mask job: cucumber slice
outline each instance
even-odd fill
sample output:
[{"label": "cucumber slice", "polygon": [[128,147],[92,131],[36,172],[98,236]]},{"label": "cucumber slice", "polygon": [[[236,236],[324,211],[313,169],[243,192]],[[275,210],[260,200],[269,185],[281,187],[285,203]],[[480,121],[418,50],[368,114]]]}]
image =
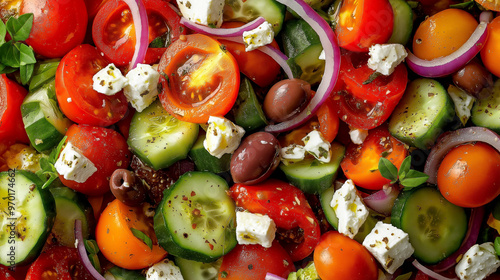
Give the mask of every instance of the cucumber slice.
[{"label": "cucumber slice", "polygon": [[241,79],[239,92],[238,97],[232,109],[235,121],[236,124],[244,128],[246,132],[251,132],[266,125],[267,125],[267,120],[260,104],[255,93],[252,85],[249,78],[243,77]]},{"label": "cucumber slice", "polygon": [[164,196],[156,211],[154,219],[154,229],[160,245],[172,255],[186,259],[209,263],[214,261],[230,251],[236,246],[235,221],[236,217],[234,201],[227,195],[228,185],[224,179],[210,172],[199,172],[195,171],[186,173],[179,178],[170,188],[165,191]]},{"label": "cucumber slice", "polygon": [[322,163],[317,160],[307,161],[303,161],[287,165],[280,163],[279,167],[285,175],[290,183],[299,188],[304,192],[313,194],[316,193],[320,193],[331,186],[337,175],[339,167],[345,153],[345,147],[338,143],[332,142],[331,147],[332,155],[330,163]]},{"label": "cucumber slice", "polygon": [[0,172],[0,197],[5,198],[0,200],[0,216],[2,219],[0,241],[0,264],[7,266],[22,265],[32,261],[40,252],[52,227],[55,216],[55,205],[53,197],[48,190],[43,190],[39,187],[44,183],[33,173],[25,171],[12,171]]},{"label": "cucumber slice", "polygon": [[440,83],[435,80],[426,78],[420,78],[411,82],[408,86],[405,93],[393,112],[389,122],[389,130],[392,135],[401,141],[423,150],[428,149],[432,146],[437,138],[444,129],[446,125],[452,121],[455,115],[453,103],[446,90]]},{"label": "cucumber slice", "polygon": [[144,280],[147,278],[138,271],[133,270],[129,270],[116,266],[114,266],[107,270],[107,271],[104,276],[105,276],[105,279],[122,280]]},{"label": "cucumber slice", "polygon": [[493,92],[489,97],[482,99],[477,100],[472,109],[471,115],[471,119],[474,124],[478,126],[485,127],[494,131],[497,133],[500,133],[500,78],[494,83]]},{"label": "cucumber slice", "polygon": [[402,192],[396,200],[392,212],[390,223],[408,233],[410,241],[415,250],[414,255],[418,260],[430,264],[437,263],[450,255],[459,248],[465,236],[468,225],[467,217],[464,209],[447,201],[435,187],[424,187]]},{"label": "cucumber slice", "polygon": [[178,161],[187,157],[189,151],[197,139],[199,128],[198,124],[181,121],[170,115],[162,106],[159,100],[157,100],[141,112],[136,112],[132,118],[128,141],[127,141],[134,154],[147,164],[157,170],[168,167]]},{"label": "cucumber slice", "polygon": [[272,24],[275,34],[279,33],[282,27],[284,21],[286,8],[283,4],[281,4],[274,0],[226,0],[225,2],[223,18],[224,21],[239,21],[247,23],[259,17],[260,16],[266,19],[266,21]]},{"label": "cucumber slice", "polygon": [[53,78],[55,77],[55,74],[60,61],[60,59],[52,59],[48,60],[40,61],[35,64],[35,68],[29,84],[29,92],[33,92]]},{"label": "cucumber slice", "polygon": [[409,4],[404,0],[389,0],[390,4],[391,4],[394,16],[393,32],[387,43],[398,43],[403,45],[407,44],[411,36],[413,28],[413,12]]},{"label": "cucumber slice", "polygon": [[231,154],[224,154],[220,159],[210,154],[204,147],[203,142],[206,137],[206,133],[202,130],[199,134],[198,138],[189,153],[190,158],[192,159],[198,171],[208,171],[214,173],[219,173],[224,172],[229,170],[231,158]]},{"label": "cucumber slice", "polygon": [[36,91],[29,94],[24,100],[21,106],[21,111],[26,132],[33,147],[38,151],[45,151],[50,149],[57,145],[65,135],[67,128],[71,125],[71,121],[64,116],[58,107],[57,101],[55,95],[55,82],[53,80]]},{"label": "cucumber slice", "polygon": [[219,258],[217,261],[209,263],[197,262],[198,261],[189,260],[177,257],[175,257],[175,263],[180,269],[183,276],[184,280],[218,280],[218,272],[220,267],[222,263],[222,258]]}]

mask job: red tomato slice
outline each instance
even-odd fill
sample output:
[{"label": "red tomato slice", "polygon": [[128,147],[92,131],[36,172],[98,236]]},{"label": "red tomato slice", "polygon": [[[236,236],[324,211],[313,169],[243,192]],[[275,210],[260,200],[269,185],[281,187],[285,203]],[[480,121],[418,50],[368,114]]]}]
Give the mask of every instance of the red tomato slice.
[{"label": "red tomato slice", "polygon": [[61,61],[58,67],[56,75],[56,94],[60,108],[65,115],[71,120],[80,124],[86,124],[100,126],[108,126],[114,124],[124,117],[128,107],[128,103],[124,94],[120,92],[112,96],[108,96],[97,92],[93,89],[93,82],[92,77],[100,70],[110,64],[99,52],[96,48],[89,45],[80,45],[68,53]]},{"label": "red tomato slice", "polygon": [[358,52],[367,52],[371,45],[384,43],[389,39],[392,34],[394,17],[392,7],[388,0],[344,0],[340,9],[338,22],[335,31],[339,41],[339,46],[345,49]]},{"label": "red tomato slice", "polygon": [[[129,64],[133,56],[135,48],[135,28],[130,10],[125,2],[117,0],[108,0],[99,11],[95,17],[92,29],[92,36],[96,47],[105,54],[103,55],[117,66],[125,66]],[[180,23],[180,18],[165,1],[159,0],[144,0],[144,4],[147,10],[149,26],[149,43],[159,36],[166,36],[166,42],[169,43],[176,41],[181,34],[185,34],[186,30]],[[149,64],[157,63],[164,52],[166,48],[149,48],[146,54],[144,63]]]},{"label": "red tomato slice", "polygon": [[229,112],[237,98],[240,81],[238,66],[234,57],[217,41],[205,35],[197,34],[184,36],[169,46],[162,57],[158,68],[161,74],[160,80],[162,91],[159,96],[163,106],[170,114],[183,121],[198,123],[206,123],[210,116],[223,116]]},{"label": "red tomato slice", "polygon": [[13,275],[12,271],[9,270],[11,269],[3,265],[0,265],[0,275],[2,275],[4,280],[15,280],[14,276]]},{"label": "red tomato slice", "polygon": [[0,76],[0,139],[9,142],[19,141],[25,143],[29,143],[29,139],[24,128],[20,107],[27,92],[22,86],[11,80],[4,74]]}]

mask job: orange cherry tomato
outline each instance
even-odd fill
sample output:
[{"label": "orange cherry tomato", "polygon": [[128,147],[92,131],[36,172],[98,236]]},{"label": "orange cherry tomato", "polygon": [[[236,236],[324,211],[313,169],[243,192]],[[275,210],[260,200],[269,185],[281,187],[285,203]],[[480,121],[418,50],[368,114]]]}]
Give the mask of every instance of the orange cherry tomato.
[{"label": "orange cherry tomato", "polygon": [[207,123],[210,116],[223,116],[229,112],[237,98],[240,81],[239,69],[235,58],[217,41],[209,36],[198,34],[183,35],[169,46],[161,58],[158,69],[162,75],[160,81],[162,88],[159,98],[163,106],[170,114],[183,121],[198,123]]},{"label": "orange cherry tomato", "polygon": [[500,12],[500,1],[498,0],[474,0],[478,3],[484,7],[484,8],[495,11]]},{"label": "orange cherry tomato", "polygon": [[326,280],[346,279],[355,280],[365,280],[378,279],[378,270],[376,262],[369,252],[358,242],[335,231],[329,231],[321,236],[320,240],[314,251],[314,264],[321,279]]},{"label": "orange cherry tomato", "polygon": [[498,77],[500,77],[500,64],[498,59],[498,55],[500,52],[500,16],[498,16],[488,25],[489,32],[489,36],[480,54],[481,54],[482,61],[485,67],[493,74]]},{"label": "orange cherry tomato", "polygon": [[416,56],[422,59],[430,60],[451,54],[463,45],[469,38],[476,28],[478,24],[475,18],[469,13],[463,10],[455,9],[446,9],[428,18],[422,22],[416,31],[413,40],[413,51]]},{"label": "orange cherry tomato", "polygon": [[[167,255],[167,252],[159,246],[153,227],[153,218],[145,215],[143,206],[135,207],[130,207],[115,199],[104,210],[99,219],[96,229],[96,239],[99,249],[106,258],[117,266],[127,269],[142,269],[148,267],[161,260]],[[140,239],[133,234],[131,228],[139,230],[151,238],[153,245],[151,249]]]},{"label": "orange cherry tomato", "polygon": [[376,190],[381,189],[386,184],[390,183],[390,180],[383,177],[378,169],[378,164],[381,157],[387,158],[399,169],[408,152],[403,143],[391,136],[385,126],[381,126],[369,131],[369,133],[363,144],[359,145],[352,143],[348,146],[345,156],[341,163],[341,167],[346,177],[353,180],[356,186],[368,189]]},{"label": "orange cherry tomato", "polygon": [[437,184],[439,189],[444,197],[452,203],[462,207],[478,207],[487,204],[497,197],[500,193],[500,153],[489,145],[481,142],[473,144],[465,144],[450,150],[441,163],[438,172]]}]

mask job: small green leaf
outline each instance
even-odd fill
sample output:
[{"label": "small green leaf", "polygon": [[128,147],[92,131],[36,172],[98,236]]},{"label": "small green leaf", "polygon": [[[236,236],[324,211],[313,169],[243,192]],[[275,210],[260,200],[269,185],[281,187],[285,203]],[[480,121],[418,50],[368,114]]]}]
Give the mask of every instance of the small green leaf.
[{"label": "small green leaf", "polygon": [[99,250],[99,248],[95,240],[90,239],[88,240],[84,240],[84,245],[86,249],[89,254],[98,254]]},{"label": "small green leaf", "polygon": [[21,83],[24,85],[26,85],[29,81],[32,75],[34,67],[34,64],[27,64],[25,65],[21,65],[20,68],[20,73]]},{"label": "small green leaf", "polygon": [[139,239],[141,240],[152,250],[153,243],[152,242],[151,238],[145,234],[141,231],[134,228],[131,228],[131,230],[134,236]]},{"label": "small green leaf", "polygon": [[0,74],[7,74],[12,73],[16,71],[16,68],[13,68],[5,65],[1,63],[0,64]]},{"label": "small green leaf", "polygon": [[494,241],[494,247],[496,254],[500,256],[500,237],[496,237]]},{"label": "small green leaf", "polygon": [[21,43],[16,43],[16,48],[17,46],[20,52],[20,66],[26,65],[28,64],[32,64],[36,63],[35,55],[33,50],[31,47]]},{"label": "small green leaf", "polygon": [[8,19],[6,26],[7,30],[15,42],[16,41],[23,41],[29,38],[29,34],[30,34],[33,23],[33,15],[32,13],[29,13],[21,15],[18,18],[12,17]]},{"label": "small green leaf", "polygon": [[42,189],[45,189],[49,187],[55,180],[59,178],[57,173],[55,172],[49,172],[45,173],[50,175],[49,179],[47,179],[47,181],[42,185]]},{"label": "small green leaf", "polygon": [[59,155],[62,150],[67,138],[67,136],[64,136],[55,149],[52,150],[49,156],[49,161],[54,164],[57,160],[59,156]]},{"label": "small green leaf", "polygon": [[51,171],[51,164],[50,159],[49,159],[45,157],[41,157],[39,161],[40,167],[43,171]]},{"label": "small green leaf", "polygon": [[411,278],[412,274],[412,272],[408,272],[408,273],[400,275],[395,278],[395,280],[407,280]]},{"label": "small green leaf", "polygon": [[398,179],[398,171],[396,166],[391,162],[387,159],[383,157],[381,157],[378,164],[378,168],[382,176],[392,181],[394,181]]},{"label": "small green leaf", "polygon": [[404,179],[409,171],[411,166],[411,156],[407,156],[403,161],[401,165],[398,173],[399,177],[400,180]]},{"label": "small green leaf", "polygon": [[5,42],[5,38],[7,31],[5,24],[0,19],[0,44],[4,44]]},{"label": "small green leaf", "polygon": [[399,182],[405,187],[411,188],[416,187],[426,182],[429,177],[428,175],[422,172],[411,169],[408,173],[404,179]]},{"label": "small green leaf", "polygon": [[0,46],[0,62],[5,65],[10,67],[19,68],[20,64],[20,52],[18,48],[11,42],[7,42]]}]

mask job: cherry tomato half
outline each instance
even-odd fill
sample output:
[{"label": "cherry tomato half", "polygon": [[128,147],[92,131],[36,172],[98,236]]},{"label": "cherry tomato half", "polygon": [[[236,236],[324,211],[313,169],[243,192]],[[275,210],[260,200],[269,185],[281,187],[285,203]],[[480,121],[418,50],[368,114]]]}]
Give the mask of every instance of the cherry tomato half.
[{"label": "cherry tomato half", "polygon": [[493,74],[498,77],[500,77],[500,63],[498,63],[498,55],[500,52],[500,16],[497,16],[488,26],[489,32],[489,36],[481,52],[481,58],[483,63],[488,70]]},{"label": "cherry tomato half", "polygon": [[20,107],[27,92],[22,86],[11,80],[3,73],[0,77],[0,139],[6,142],[12,142],[19,141],[25,143],[29,143],[29,139],[24,128]]},{"label": "cherry tomato half", "polygon": [[219,42],[205,35],[197,34],[184,36],[170,45],[162,56],[158,69],[162,75],[160,79],[162,90],[159,97],[163,106],[170,114],[183,121],[198,123],[206,123],[210,116],[223,116],[230,111],[238,95],[240,76],[236,60]]}]

